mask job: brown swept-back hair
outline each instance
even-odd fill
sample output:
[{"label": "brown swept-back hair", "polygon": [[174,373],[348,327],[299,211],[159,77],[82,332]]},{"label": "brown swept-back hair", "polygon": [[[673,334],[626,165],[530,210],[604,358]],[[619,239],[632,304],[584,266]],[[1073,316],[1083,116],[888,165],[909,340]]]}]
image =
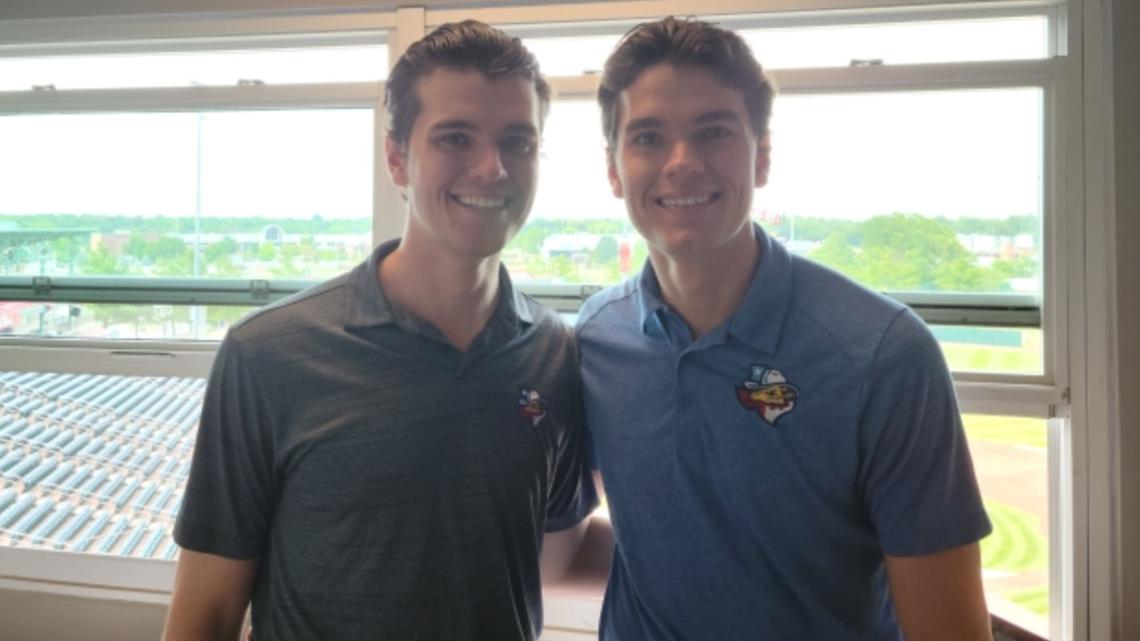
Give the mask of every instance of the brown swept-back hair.
[{"label": "brown swept-back hair", "polygon": [[754,134],[760,139],[767,133],[775,87],[753,55],[746,42],[735,32],[701,20],[671,17],[640,24],[626,33],[606,61],[597,96],[602,113],[602,123],[608,146],[612,150],[617,142],[619,114],[618,98],[621,92],[635,82],[640,74],[654,65],[665,63],[677,66],[686,65],[705,69],[713,73],[724,86],[739,90],[743,96]]},{"label": "brown swept-back hair", "polygon": [[398,61],[386,82],[385,103],[389,117],[389,134],[400,146],[407,143],[415,119],[422,108],[416,86],[420,79],[441,68],[478,71],[489,79],[516,76],[533,82],[540,105],[540,124],[544,121],[549,109],[550,87],[540,72],[536,58],[522,43],[519,38],[510,36],[498,29],[474,20],[466,20],[461,22],[444,24],[411,45]]}]

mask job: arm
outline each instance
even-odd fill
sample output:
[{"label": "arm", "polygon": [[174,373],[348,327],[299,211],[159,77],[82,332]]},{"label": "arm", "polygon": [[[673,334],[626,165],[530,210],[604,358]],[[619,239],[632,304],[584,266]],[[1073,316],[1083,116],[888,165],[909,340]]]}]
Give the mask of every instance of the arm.
[{"label": "arm", "polygon": [[[544,593],[559,592],[597,595],[603,591],[608,577],[613,555],[614,536],[612,526],[608,518],[597,514],[592,514],[574,527],[561,531],[547,533],[544,537],[540,566]],[[594,471],[594,481],[600,498],[604,498],[604,489],[599,472]]]},{"label": "arm", "polygon": [[892,601],[905,638],[911,641],[992,641],[991,627],[982,587],[979,546],[975,543],[931,554],[918,556],[886,556],[886,566]]},{"label": "arm", "polygon": [[177,567],[174,590],[162,641],[234,641],[238,638],[257,569],[257,559],[239,560],[182,549]]}]

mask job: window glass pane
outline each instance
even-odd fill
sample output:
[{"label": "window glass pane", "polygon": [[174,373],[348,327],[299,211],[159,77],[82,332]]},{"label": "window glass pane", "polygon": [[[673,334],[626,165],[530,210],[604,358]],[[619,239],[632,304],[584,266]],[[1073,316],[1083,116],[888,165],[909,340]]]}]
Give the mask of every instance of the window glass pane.
[{"label": "window glass pane", "polygon": [[[846,67],[857,61],[879,61],[883,64],[907,64],[1044,58],[1049,56],[1047,16],[858,24],[839,24],[826,26],[738,29],[765,69],[828,67]],[[621,38],[623,28],[615,33],[580,36],[523,37],[525,44],[538,58],[543,72],[549,76],[576,75],[601,72],[606,59]]]},{"label": "window glass pane", "polygon": [[[772,122],[772,167],[768,185],[756,193],[753,216],[793,252],[807,256],[880,291],[950,292],[1042,295],[1043,132],[1041,89],[1020,89],[780,96],[775,104]],[[943,329],[940,337],[952,369],[1037,374],[1043,369],[1040,329]]]},{"label": "window glass pane", "polygon": [[222,340],[229,326],[256,308],[246,306],[210,305],[80,304],[0,301],[0,336],[13,336],[123,339],[200,340]]},{"label": "window glass pane", "polygon": [[906,64],[1043,58],[1048,56],[1048,22],[1045,16],[1027,17],[806,27],[745,30],[741,32],[759,61],[768,69],[849,66],[855,61],[879,60],[883,64]]},{"label": "window glass pane", "polygon": [[173,560],[179,550],[170,537],[189,468],[205,381],[197,378],[130,377],[101,375],[0,372],[0,545]]},{"label": "window glass pane", "polygon": [[993,533],[981,543],[984,580],[988,607],[995,614],[1047,639],[1049,632],[1049,509],[1047,462],[1047,421],[1040,419],[975,415],[964,415],[963,419],[975,467],[988,513],[994,528]]},{"label": "window glass pane", "polygon": [[364,258],[371,246],[373,115],[371,109],[337,110],[19,116],[0,117],[0,230],[0,275],[277,278],[320,279],[339,274]]},{"label": "window glass pane", "polygon": [[615,283],[639,269],[646,256],[645,244],[627,220],[623,201],[613,196],[606,176],[605,149],[597,106],[591,101],[555,101],[545,126],[538,192],[528,223],[504,250],[504,260],[515,279],[521,282],[552,283]]},{"label": "window glass pane", "polygon": [[524,38],[524,44],[537,58],[543,74],[549,77],[582,75],[595,73],[600,74],[605,61],[620,39],[620,34],[556,37]]},{"label": "window glass pane", "polygon": [[1043,348],[1042,333],[1041,329],[963,326],[932,326],[931,330],[939,342],[949,367],[954,371],[999,373],[1004,374],[1040,374],[1043,368]]},{"label": "window glass pane", "polygon": [[111,88],[177,87],[209,85],[234,85],[241,81],[260,81],[267,84],[326,83],[357,81],[378,81],[387,77],[388,50],[386,45],[345,47],[318,47],[299,49],[257,49],[251,50],[44,56],[32,58],[0,58],[0,91],[30,90],[34,87],[53,86],[56,90]]},{"label": "window glass pane", "polygon": [[[777,99],[773,121],[773,165],[768,185],[756,192],[753,216],[795,253],[810,257],[879,290],[1041,295],[1043,158],[1040,89],[1022,89],[825,95],[784,95]],[[623,201],[614,197],[605,176],[604,143],[596,107],[592,101],[556,101],[546,126],[538,196],[529,221],[504,254],[518,281],[542,283],[614,283],[638,271],[647,254],[645,243],[628,222]],[[1044,370],[1041,328],[934,328],[954,370],[1033,374]]]},{"label": "window glass pane", "polygon": [[872,287],[883,290],[1040,293],[1043,150],[1040,89],[1016,89],[779,97],[772,116],[772,168],[768,186],[757,192],[755,216],[790,248],[853,276]]}]

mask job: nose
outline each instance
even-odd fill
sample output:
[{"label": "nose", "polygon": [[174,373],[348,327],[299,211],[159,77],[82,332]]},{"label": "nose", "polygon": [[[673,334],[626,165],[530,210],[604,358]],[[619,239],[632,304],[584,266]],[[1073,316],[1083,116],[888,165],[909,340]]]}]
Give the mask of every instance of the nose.
[{"label": "nose", "polygon": [[677,178],[683,178],[700,174],[704,171],[705,165],[703,160],[699,155],[693,145],[683,140],[675,143],[670,150],[666,163],[665,170],[666,177]]},{"label": "nose", "polygon": [[507,177],[507,172],[503,163],[501,152],[497,147],[488,145],[476,150],[472,162],[470,173],[471,178],[487,184],[499,182]]}]

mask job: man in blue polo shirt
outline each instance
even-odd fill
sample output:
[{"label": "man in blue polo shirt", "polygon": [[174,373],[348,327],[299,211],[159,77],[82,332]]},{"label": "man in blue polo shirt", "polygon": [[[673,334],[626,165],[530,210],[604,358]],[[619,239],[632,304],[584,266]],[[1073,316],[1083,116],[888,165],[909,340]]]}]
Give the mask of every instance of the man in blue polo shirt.
[{"label": "man in blue polo shirt", "polygon": [[608,144],[609,177],[615,196],[625,199],[631,220],[648,242],[650,258],[639,277],[594,296],[581,310],[578,327],[588,420],[613,519],[616,547],[601,623],[602,641],[690,641],[698,639],[971,641],[990,638],[977,542],[991,530],[981,502],[948,373],[936,342],[911,310],[791,253],[749,220],[753,188],[765,186],[769,169],[768,120],[774,90],[740,36],[704,22],[669,19],[637,26],[608,59],[598,92]]}]

